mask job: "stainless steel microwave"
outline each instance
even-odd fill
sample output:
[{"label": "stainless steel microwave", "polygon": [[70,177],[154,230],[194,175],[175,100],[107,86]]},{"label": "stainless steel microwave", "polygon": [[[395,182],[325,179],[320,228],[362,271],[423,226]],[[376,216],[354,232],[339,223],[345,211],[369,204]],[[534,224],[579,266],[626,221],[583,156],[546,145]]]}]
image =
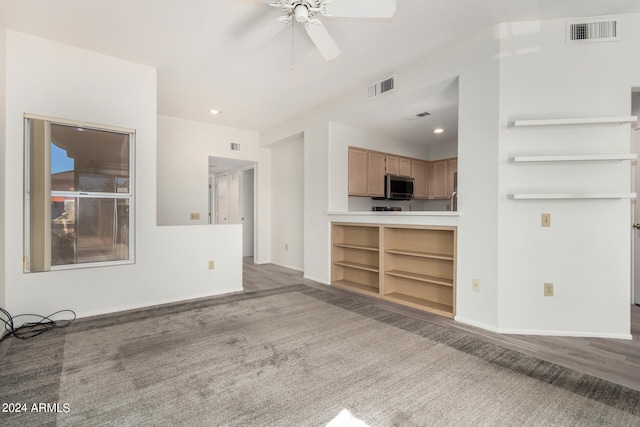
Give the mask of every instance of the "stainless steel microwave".
[{"label": "stainless steel microwave", "polygon": [[385,199],[392,200],[409,200],[413,198],[414,192],[414,179],[406,176],[390,175],[385,175]]}]

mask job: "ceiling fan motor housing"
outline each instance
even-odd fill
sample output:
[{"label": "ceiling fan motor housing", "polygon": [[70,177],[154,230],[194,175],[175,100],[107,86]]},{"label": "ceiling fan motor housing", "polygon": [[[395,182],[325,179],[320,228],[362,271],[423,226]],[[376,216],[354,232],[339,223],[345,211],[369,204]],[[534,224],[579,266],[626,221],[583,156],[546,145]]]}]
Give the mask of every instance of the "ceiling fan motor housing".
[{"label": "ceiling fan motor housing", "polygon": [[300,5],[295,6],[293,13],[295,18],[297,22],[307,22],[309,19],[309,10],[307,6],[303,4],[298,4]]}]

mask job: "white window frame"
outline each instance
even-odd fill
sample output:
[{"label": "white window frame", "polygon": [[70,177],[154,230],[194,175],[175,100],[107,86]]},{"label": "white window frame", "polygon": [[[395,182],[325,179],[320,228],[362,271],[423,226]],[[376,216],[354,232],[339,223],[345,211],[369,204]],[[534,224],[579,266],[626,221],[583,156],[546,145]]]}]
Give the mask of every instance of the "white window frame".
[{"label": "white window frame", "polygon": [[[92,262],[49,266],[45,271],[52,271],[124,265],[135,263],[135,163],[135,144],[136,130],[132,129],[107,125],[58,118],[25,113],[23,117],[24,129],[24,224],[24,238],[23,269],[25,273],[30,272],[31,240],[30,226],[31,222],[30,213],[30,168],[31,164],[30,151],[30,131],[29,120],[42,120],[51,124],[55,124],[95,130],[125,134],[129,136],[129,188],[128,193],[108,193],[73,191],[50,191],[50,197],[56,196],[80,198],[94,198],[123,199],[128,200],[129,212],[129,239],[128,243],[129,255],[127,260]],[[44,246],[50,258],[51,250],[50,244]],[[48,171],[49,177],[52,173]]]}]

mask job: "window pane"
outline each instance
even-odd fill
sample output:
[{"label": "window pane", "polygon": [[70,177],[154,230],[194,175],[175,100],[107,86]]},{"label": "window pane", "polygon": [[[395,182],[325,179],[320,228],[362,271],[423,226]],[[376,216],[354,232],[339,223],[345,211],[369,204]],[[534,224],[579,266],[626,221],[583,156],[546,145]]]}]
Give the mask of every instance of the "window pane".
[{"label": "window pane", "polygon": [[75,264],[76,242],[76,199],[68,197],[59,197],[53,196],[51,200],[51,265],[58,265]]},{"label": "window pane", "polygon": [[51,190],[57,191],[108,192],[129,193],[129,135],[112,132],[81,128],[65,125],[51,124]]},{"label": "window pane", "polygon": [[52,214],[51,265],[62,265],[125,260],[129,260],[129,203],[127,199],[79,198],[53,196],[52,201]]}]

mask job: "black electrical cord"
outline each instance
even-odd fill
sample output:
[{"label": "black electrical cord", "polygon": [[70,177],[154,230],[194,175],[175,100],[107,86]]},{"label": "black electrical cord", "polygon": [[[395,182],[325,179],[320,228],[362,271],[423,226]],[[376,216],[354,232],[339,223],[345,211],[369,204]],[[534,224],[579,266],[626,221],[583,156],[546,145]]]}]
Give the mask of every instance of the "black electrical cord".
[{"label": "black electrical cord", "polygon": [[[0,340],[1,341],[13,336],[19,339],[26,339],[34,337],[55,328],[63,328],[69,326],[76,318],[76,313],[70,309],[63,310],[53,313],[48,316],[44,316],[31,314],[24,314],[13,316],[6,310],[0,307],[0,311],[7,319],[0,319],[5,324],[5,330],[9,332],[3,336]],[[16,328],[15,324],[15,320],[19,318],[29,316],[39,318],[39,321],[30,322],[26,322]],[[61,313],[70,313],[73,318],[66,320],[54,320],[51,318]]]}]

